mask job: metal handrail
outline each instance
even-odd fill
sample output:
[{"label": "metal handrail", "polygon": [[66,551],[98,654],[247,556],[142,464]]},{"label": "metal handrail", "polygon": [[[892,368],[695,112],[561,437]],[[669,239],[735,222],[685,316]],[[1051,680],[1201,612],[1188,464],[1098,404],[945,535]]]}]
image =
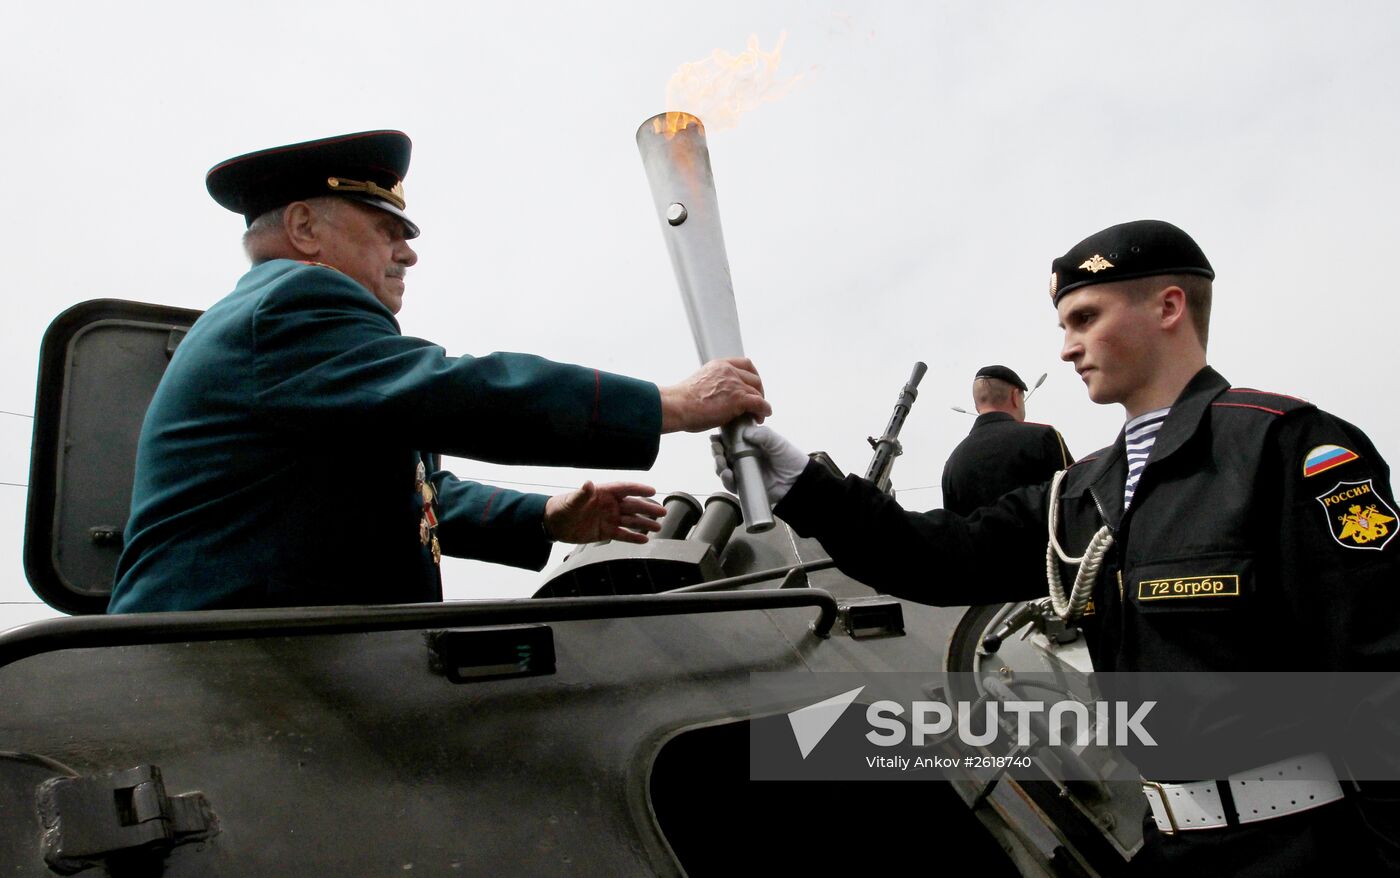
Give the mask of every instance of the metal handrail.
[{"label": "metal handrail", "polygon": [[666,594],[396,605],[190,611],[78,617],[33,622],[0,633],[0,667],[42,653],[70,649],[325,634],[356,633],[438,627],[473,626],[708,613],[810,606],[822,610],[811,629],[818,637],[828,637],[838,615],[837,601],[823,589],[769,589],[713,594]]},{"label": "metal handrail", "polygon": [[837,565],[830,557],[788,566],[734,576],[666,590],[664,594],[690,594],[723,591],[758,582],[774,579],[782,576],[783,580],[779,588],[786,590],[792,588],[789,582],[794,573],[809,573],[832,568]]}]

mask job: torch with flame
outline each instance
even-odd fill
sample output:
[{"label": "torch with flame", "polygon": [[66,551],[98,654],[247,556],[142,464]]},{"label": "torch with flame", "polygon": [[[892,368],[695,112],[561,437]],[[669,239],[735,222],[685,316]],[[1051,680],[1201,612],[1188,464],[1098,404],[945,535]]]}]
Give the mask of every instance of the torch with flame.
[{"label": "torch with flame", "polygon": [[[649,119],[639,127],[636,138],[701,363],[717,358],[743,356],[743,347],[703,124],[696,116],[681,112],[668,112]],[[722,435],[732,461],[747,532],[754,533],[769,530],[774,524],[754,450],[742,437],[743,429],[754,422],[748,415],[722,427]]]}]

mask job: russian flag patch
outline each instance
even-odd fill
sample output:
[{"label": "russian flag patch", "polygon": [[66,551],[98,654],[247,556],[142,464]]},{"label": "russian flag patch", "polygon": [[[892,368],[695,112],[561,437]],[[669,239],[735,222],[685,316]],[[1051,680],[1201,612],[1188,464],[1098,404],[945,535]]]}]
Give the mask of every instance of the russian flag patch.
[{"label": "russian flag patch", "polygon": [[1307,453],[1303,466],[1303,474],[1305,478],[1313,476],[1354,460],[1358,459],[1359,455],[1348,449],[1335,445],[1328,444],[1315,447]]}]

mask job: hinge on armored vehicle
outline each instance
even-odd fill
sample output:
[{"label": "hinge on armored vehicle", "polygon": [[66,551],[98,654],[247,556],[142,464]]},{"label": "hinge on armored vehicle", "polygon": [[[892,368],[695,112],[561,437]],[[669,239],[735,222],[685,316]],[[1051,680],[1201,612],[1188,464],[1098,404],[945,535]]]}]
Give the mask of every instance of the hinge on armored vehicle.
[{"label": "hinge on armored vehicle", "polygon": [[99,525],[88,528],[88,534],[93,544],[99,546],[111,546],[120,549],[123,543],[123,530],[121,526],[113,525]]},{"label": "hinge on armored vehicle", "polygon": [[171,329],[167,338],[166,351],[165,351],[167,359],[173,357],[173,353],[188,333],[188,327],[176,327]]},{"label": "hinge on armored vehicle", "polygon": [[218,832],[218,822],[202,792],[168,796],[158,766],[145,765],[109,774],[88,777],[52,778],[38,786],[37,802],[43,826],[43,845],[45,860],[54,871],[68,875],[99,864],[113,864],[123,860],[161,857],[174,846],[208,838]]}]

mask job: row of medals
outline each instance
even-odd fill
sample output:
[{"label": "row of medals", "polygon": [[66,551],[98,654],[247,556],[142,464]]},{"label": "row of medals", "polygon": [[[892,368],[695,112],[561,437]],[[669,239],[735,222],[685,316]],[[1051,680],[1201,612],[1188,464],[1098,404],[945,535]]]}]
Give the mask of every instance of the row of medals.
[{"label": "row of medals", "polygon": [[430,546],[434,563],[440,565],[441,553],[440,545],[436,533],[438,522],[435,510],[436,496],[432,483],[427,480],[424,463],[420,459],[416,468],[416,487],[420,494],[423,502],[419,528],[420,543],[424,546]]}]

